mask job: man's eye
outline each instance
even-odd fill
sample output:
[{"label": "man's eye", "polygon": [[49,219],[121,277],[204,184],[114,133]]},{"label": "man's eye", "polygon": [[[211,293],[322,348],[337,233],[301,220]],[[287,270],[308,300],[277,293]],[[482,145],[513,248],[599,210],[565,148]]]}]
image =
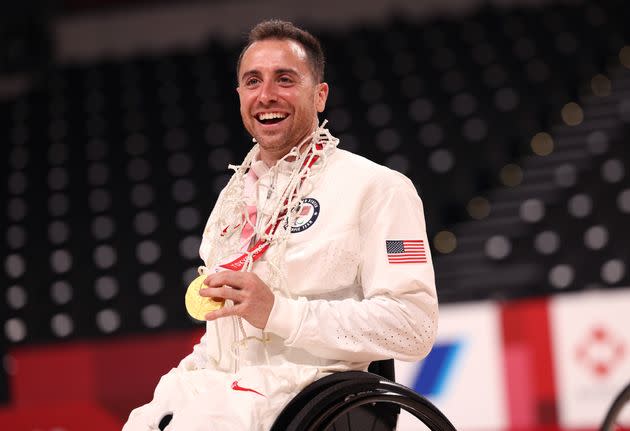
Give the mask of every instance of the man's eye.
[{"label": "man's eye", "polygon": [[250,78],[246,80],[245,84],[246,86],[250,86],[257,85],[259,82],[260,81],[256,78]]},{"label": "man's eye", "polygon": [[283,76],[279,78],[278,81],[283,84],[289,84],[293,82],[293,81],[290,77],[286,76]]}]

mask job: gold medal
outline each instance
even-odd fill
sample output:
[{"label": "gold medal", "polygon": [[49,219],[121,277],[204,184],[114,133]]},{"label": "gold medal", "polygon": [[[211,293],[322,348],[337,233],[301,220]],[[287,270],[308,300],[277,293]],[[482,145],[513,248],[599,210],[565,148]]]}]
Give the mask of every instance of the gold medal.
[{"label": "gold medal", "polygon": [[185,303],[186,309],[190,316],[197,320],[204,321],[206,313],[219,309],[224,305],[224,301],[216,301],[209,297],[204,297],[199,294],[200,289],[206,287],[203,283],[207,276],[208,275],[200,275],[191,282],[187,289],[185,296]]}]

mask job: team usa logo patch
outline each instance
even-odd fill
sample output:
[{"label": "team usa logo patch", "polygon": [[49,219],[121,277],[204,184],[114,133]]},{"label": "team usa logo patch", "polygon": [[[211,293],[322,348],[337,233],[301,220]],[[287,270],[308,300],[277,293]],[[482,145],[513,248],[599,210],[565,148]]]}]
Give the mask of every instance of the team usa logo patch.
[{"label": "team usa logo patch", "polygon": [[386,247],[388,262],[391,264],[425,263],[427,262],[427,258],[425,250],[424,241],[422,240],[386,240]]},{"label": "team usa logo patch", "polygon": [[301,232],[307,229],[314,224],[317,219],[319,215],[320,209],[320,204],[316,199],[312,198],[304,198],[301,202],[298,212],[297,217],[291,227],[291,232],[296,233]]}]

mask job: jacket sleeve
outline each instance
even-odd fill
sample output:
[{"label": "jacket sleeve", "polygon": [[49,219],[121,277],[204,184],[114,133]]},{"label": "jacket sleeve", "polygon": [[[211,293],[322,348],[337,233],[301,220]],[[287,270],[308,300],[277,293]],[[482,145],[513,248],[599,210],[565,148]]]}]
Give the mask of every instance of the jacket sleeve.
[{"label": "jacket sleeve", "polygon": [[[433,345],[437,330],[438,308],[433,267],[427,236],[422,203],[412,183],[406,177],[396,176],[397,181],[378,186],[362,206],[359,224],[361,240],[360,249],[361,261],[359,271],[360,282],[363,292],[363,299],[321,300],[309,300],[303,297],[292,299],[276,294],[275,302],[265,330],[283,337],[287,346],[301,348],[323,358],[356,362],[377,360],[389,358],[411,361],[420,359],[427,355]],[[387,241],[393,246],[421,242],[426,258],[408,263],[391,263],[388,258]],[[392,258],[403,255],[397,250],[392,250]]]}]

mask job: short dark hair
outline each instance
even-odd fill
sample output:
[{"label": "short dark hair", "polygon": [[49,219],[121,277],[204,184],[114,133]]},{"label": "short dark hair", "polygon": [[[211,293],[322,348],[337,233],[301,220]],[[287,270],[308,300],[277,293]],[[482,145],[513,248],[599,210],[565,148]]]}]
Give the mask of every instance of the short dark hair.
[{"label": "short dark hair", "polygon": [[274,39],[283,40],[288,39],[298,42],[305,49],[314,77],[318,83],[323,82],[324,78],[325,59],[322,47],[318,39],[306,30],[296,27],[293,23],[275,19],[260,22],[250,30],[246,44],[242,49],[238,58],[236,69],[238,83],[238,75],[242,59],[247,49],[255,42],[270,39]]}]

